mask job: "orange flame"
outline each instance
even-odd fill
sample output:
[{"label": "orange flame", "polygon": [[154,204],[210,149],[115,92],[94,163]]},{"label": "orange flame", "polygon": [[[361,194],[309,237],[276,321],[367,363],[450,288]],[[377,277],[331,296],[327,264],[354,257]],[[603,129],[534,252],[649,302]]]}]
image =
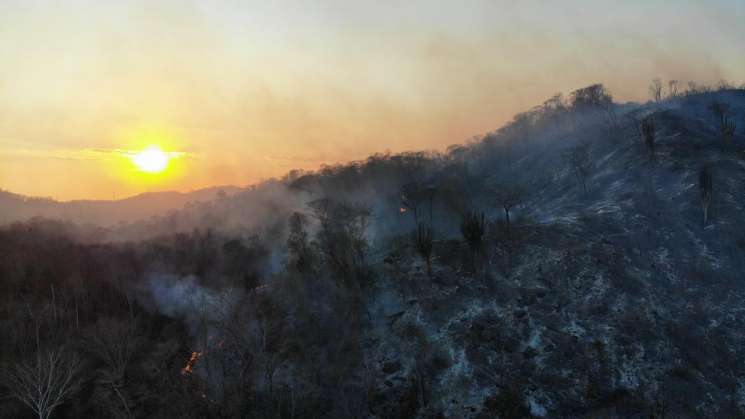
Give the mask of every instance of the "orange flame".
[{"label": "orange flame", "polygon": [[202,355],[202,352],[194,351],[191,355],[185,366],[182,368],[181,373],[183,375],[187,375],[192,373],[195,365],[196,363]]},{"label": "orange flame", "polygon": [[403,207],[400,207],[399,211],[401,212],[399,213],[403,213],[407,212],[407,208]]}]

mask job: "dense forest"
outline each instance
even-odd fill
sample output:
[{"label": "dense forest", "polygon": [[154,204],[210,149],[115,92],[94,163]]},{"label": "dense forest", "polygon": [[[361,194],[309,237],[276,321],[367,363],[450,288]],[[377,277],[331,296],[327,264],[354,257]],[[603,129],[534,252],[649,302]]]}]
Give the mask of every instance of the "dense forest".
[{"label": "dense forest", "polygon": [[714,418],[745,417],[745,287],[741,282],[745,264],[745,90],[723,83],[715,88],[654,80],[649,103],[617,103],[600,83],[552,98],[491,133],[441,152],[388,153],[311,172],[294,171],[283,177],[147,219],[106,227],[38,217],[0,227],[0,416],[11,418],[531,418]]}]

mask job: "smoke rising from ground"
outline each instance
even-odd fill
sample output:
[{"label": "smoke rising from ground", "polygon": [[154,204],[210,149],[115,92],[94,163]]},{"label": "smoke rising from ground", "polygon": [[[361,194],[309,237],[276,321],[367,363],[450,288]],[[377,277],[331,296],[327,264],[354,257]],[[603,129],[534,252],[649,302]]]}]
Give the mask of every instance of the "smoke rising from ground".
[{"label": "smoke rising from ground", "polygon": [[183,320],[188,326],[190,333],[195,337],[208,331],[204,329],[209,327],[210,323],[222,321],[231,314],[243,294],[242,290],[230,287],[217,290],[207,288],[199,284],[199,279],[193,275],[182,277],[171,274],[151,274],[145,283],[148,298],[153,302],[157,311],[169,317]]}]

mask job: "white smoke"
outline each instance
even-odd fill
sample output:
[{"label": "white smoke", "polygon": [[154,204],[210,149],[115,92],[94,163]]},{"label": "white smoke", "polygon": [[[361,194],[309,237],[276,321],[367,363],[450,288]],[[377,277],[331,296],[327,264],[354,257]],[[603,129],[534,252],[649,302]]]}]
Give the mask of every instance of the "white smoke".
[{"label": "white smoke", "polygon": [[201,336],[212,337],[214,325],[225,320],[234,310],[243,295],[242,291],[234,288],[224,288],[216,290],[200,285],[197,277],[192,275],[181,277],[171,274],[152,274],[146,283],[148,296],[159,312],[169,317],[181,319],[186,323],[192,336],[197,337]]}]

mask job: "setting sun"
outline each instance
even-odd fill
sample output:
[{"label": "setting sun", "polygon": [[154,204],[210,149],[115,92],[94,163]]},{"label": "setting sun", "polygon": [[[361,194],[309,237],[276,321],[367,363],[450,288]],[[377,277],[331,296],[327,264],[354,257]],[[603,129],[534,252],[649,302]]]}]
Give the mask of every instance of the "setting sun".
[{"label": "setting sun", "polygon": [[167,168],[169,160],[169,155],[156,146],[151,146],[146,149],[132,156],[132,161],[141,171],[149,173],[161,173]]}]

